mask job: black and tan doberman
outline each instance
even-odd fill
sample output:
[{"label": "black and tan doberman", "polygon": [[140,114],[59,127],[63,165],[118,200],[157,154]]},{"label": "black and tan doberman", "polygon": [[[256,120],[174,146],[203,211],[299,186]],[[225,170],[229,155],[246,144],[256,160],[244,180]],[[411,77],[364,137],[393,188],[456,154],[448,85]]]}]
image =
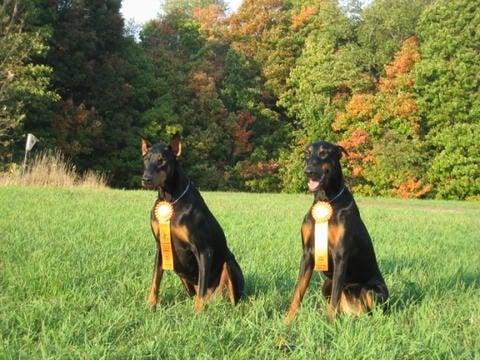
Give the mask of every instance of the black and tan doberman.
[{"label": "black and tan doberman", "polygon": [[180,278],[190,297],[195,295],[195,308],[198,312],[203,308],[205,300],[215,294],[222,293],[227,295],[232,303],[236,304],[243,294],[244,284],[244,278],[240,267],[231,251],[229,250],[223,230],[208,208],[199,192],[183,172],[177,159],[181,152],[181,144],[179,135],[175,135],[169,145],[159,144],[152,145],[143,138],[141,142],[141,149],[145,167],[142,179],[142,187],[158,190],[158,198],[151,213],[151,228],[157,244],[157,250],[154,266],[153,277],[148,300],[152,307],[157,306],[159,287],[163,272],[160,239],[160,227],[154,211],[156,204],[161,201],[167,201],[173,208],[173,216],[170,221],[171,239],[173,254],[174,271]]},{"label": "black and tan doberman", "polygon": [[377,263],[371,238],[360,216],[359,210],[351,193],[346,186],[340,164],[342,153],[346,153],[342,147],[323,141],[319,141],[310,145],[306,152],[306,167],[305,172],[308,179],[309,190],[314,193],[314,201],[304,218],[301,228],[301,232],[303,252],[298,280],[291,304],[286,319],[288,323],[294,318],[309,284],[314,268],[314,250],[315,245],[314,232],[315,221],[312,216],[312,206],[320,201],[328,202],[332,209],[332,215],[328,221],[328,271],[323,272],[326,277],[323,287],[323,294],[329,302],[328,309],[329,318],[334,318],[337,313],[345,313],[357,315],[371,310],[377,304],[384,303],[388,297],[388,290]]}]

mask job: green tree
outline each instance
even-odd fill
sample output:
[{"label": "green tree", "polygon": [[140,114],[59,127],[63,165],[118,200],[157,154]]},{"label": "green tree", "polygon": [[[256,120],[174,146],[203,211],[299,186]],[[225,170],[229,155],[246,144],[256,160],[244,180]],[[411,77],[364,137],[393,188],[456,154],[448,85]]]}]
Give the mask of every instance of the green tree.
[{"label": "green tree", "polygon": [[397,52],[392,62],[385,66],[385,75],[381,77],[375,87],[367,91],[354,93],[343,111],[337,113],[332,128],[341,134],[342,138],[339,142],[348,152],[345,170],[350,179],[349,185],[356,191],[369,195],[412,197],[424,197],[431,189],[431,185],[425,183],[425,165],[427,158],[424,150],[425,146],[421,132],[419,109],[414,91],[415,75],[412,70],[420,58],[418,39],[411,37],[403,42],[401,49]]},{"label": "green tree", "polygon": [[294,118],[296,127],[295,136],[291,149],[283,157],[283,180],[285,189],[297,191],[306,187],[304,180],[295,176],[295,171],[301,168],[302,157],[297,156],[302,152],[297,147],[302,148],[308,143],[314,140],[321,139],[334,142],[336,138],[331,126],[335,118],[336,112],[343,109],[350,96],[353,92],[360,91],[371,86],[372,79],[363,71],[359,49],[355,42],[356,37],[350,20],[334,1],[323,1],[313,13],[304,31],[306,37],[301,55],[298,57],[287,81],[287,90],[281,95],[279,103],[287,110],[288,115]]},{"label": "green tree", "polygon": [[49,109],[48,116],[32,117],[24,126],[40,135],[48,146],[58,147],[71,158],[81,171],[93,168],[107,173],[111,185],[132,187],[135,183],[135,175],[141,173],[141,164],[138,160],[138,136],[143,128],[142,115],[150,106],[149,88],[154,85],[149,76],[149,66],[138,44],[124,34],[124,25],[120,11],[120,1],[76,0],[67,2],[58,0],[43,4],[37,4],[37,15],[33,20],[49,27],[51,34],[49,41],[50,50],[44,63],[53,68],[52,83],[62,99]]},{"label": "green tree", "polygon": [[207,41],[200,32],[200,24],[184,12],[171,12],[146,25],[141,35],[142,44],[149,59],[153,65],[155,77],[154,98],[153,106],[146,112],[146,135],[155,140],[168,141],[169,136],[176,132],[181,132],[185,146],[183,160],[187,173],[199,187],[213,189],[228,188],[227,174],[232,145],[227,126],[228,113],[219,97],[218,88],[222,74],[223,66],[217,55],[224,52],[222,43]]},{"label": "green tree", "polygon": [[162,0],[162,4],[161,7],[164,12],[168,14],[172,13],[179,10],[191,16],[193,11],[196,8],[203,8],[208,6],[212,4],[220,6],[224,11],[226,8],[226,3],[222,0]]},{"label": "green tree", "polygon": [[13,160],[14,150],[11,146],[20,139],[26,117],[26,106],[34,102],[41,103],[49,103],[57,99],[57,95],[49,89],[49,83],[52,70],[49,66],[35,64],[32,58],[45,56],[47,48],[41,35],[37,32],[26,31],[24,26],[25,8],[21,7],[14,1],[5,1],[0,6],[0,159],[3,164]]},{"label": "green tree", "polygon": [[427,176],[435,186],[436,197],[465,199],[465,198],[478,196],[480,192],[480,159],[478,155],[480,144],[478,133],[480,121],[480,55],[477,47],[480,42],[480,18],[478,8],[479,2],[465,0],[453,1],[439,0],[422,13],[418,29],[418,35],[420,39],[422,58],[416,68],[416,86],[424,129],[431,149],[430,153],[431,161]]},{"label": "green tree", "polygon": [[375,0],[362,11],[360,15],[361,19],[358,24],[356,31],[358,37],[358,41],[363,51],[364,65],[378,79],[384,72],[384,65],[390,62],[395,52],[399,50],[403,41],[412,36],[416,36],[416,27],[423,10],[434,0]]}]

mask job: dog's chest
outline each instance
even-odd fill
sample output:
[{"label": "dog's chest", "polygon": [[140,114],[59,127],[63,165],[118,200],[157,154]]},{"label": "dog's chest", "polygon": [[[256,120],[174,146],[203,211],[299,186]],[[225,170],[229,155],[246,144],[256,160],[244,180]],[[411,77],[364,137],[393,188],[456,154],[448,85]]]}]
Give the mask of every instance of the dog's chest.
[{"label": "dog's chest", "polygon": [[344,234],[345,230],[344,225],[340,223],[332,224],[329,223],[328,230],[328,239],[329,247],[334,248],[337,246],[337,245],[341,240]]},{"label": "dog's chest", "polygon": [[[345,228],[343,224],[337,223],[329,222],[328,231],[328,240],[329,248],[335,248],[342,238],[345,232]],[[303,240],[306,246],[314,246],[314,222],[309,223],[304,223],[302,227],[302,234]]]},{"label": "dog's chest", "polygon": [[187,227],[183,225],[172,225],[171,228],[171,233],[173,238],[180,242],[188,244],[190,243],[190,236],[189,231]]}]

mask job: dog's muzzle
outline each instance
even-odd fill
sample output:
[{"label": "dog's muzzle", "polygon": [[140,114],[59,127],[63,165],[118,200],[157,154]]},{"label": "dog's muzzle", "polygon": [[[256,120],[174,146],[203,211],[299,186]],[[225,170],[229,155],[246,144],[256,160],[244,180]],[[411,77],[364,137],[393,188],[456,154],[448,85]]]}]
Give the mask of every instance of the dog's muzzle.
[{"label": "dog's muzzle", "polygon": [[324,178],[325,178],[325,174],[320,174],[317,172],[306,169],[305,173],[308,179],[308,185],[309,191],[314,192],[318,190],[322,185]]},{"label": "dog's muzzle", "polygon": [[151,177],[143,176],[141,182],[143,187],[146,188],[152,188],[153,186],[152,178]]}]

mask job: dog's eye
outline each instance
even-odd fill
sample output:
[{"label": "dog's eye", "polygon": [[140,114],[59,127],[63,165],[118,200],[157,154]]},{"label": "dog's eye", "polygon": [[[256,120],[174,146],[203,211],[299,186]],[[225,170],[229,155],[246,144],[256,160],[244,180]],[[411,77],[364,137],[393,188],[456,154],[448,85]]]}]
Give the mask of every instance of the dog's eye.
[{"label": "dog's eye", "polygon": [[329,152],[325,151],[327,150],[322,149],[318,152],[318,156],[321,158],[326,158],[328,156]]}]

